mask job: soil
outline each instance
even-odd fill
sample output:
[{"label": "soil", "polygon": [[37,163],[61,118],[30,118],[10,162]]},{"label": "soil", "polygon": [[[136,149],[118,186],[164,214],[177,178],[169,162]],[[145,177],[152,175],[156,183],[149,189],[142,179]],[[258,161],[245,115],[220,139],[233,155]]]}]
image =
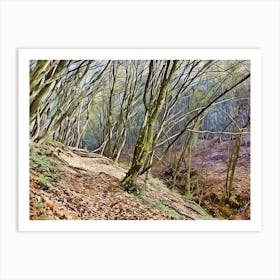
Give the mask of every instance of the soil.
[{"label": "soil", "polygon": [[[31,151],[40,157],[39,164],[34,164],[34,161],[30,160],[30,219],[34,220],[51,219],[57,220],[61,219],[70,220],[162,220],[183,219],[187,220],[206,219],[211,219],[212,217],[194,202],[186,200],[179,194],[166,188],[161,188],[148,184],[146,187],[145,194],[141,193],[137,194],[129,194],[121,189],[120,183],[125,174],[126,170],[114,164],[114,162],[107,158],[84,150],[67,148],[60,145],[39,145],[31,143]],[[140,177],[138,183],[143,186],[145,181]],[[52,167],[42,167],[46,162],[50,163]]]},{"label": "soil", "polygon": [[[215,217],[222,219],[250,219],[250,137],[247,136],[242,139],[237,166],[234,177],[231,201],[226,201],[225,196],[225,186],[227,170],[228,154],[228,149],[234,145],[234,140],[230,141],[217,141],[216,139],[206,140],[200,139],[193,155],[192,164],[192,172],[191,183],[193,187],[199,186],[200,193],[194,196],[194,200],[206,209]],[[158,177],[171,187],[171,177],[170,170],[171,166],[164,162],[152,169],[153,176]],[[179,193],[183,193],[185,188],[186,166],[188,165],[183,163],[181,167],[175,187]]]},{"label": "soil", "polygon": [[[225,200],[225,186],[227,170],[228,156],[228,149],[234,145],[234,140],[221,141],[220,139],[199,139],[193,154],[192,163],[192,170],[191,185],[195,188],[199,185],[199,193],[193,196],[194,201],[200,205],[216,218],[221,219],[250,220],[250,136],[243,136],[239,153],[239,156],[233,182],[232,196],[230,201]],[[176,161],[179,158],[180,150],[176,150],[172,150],[168,158],[152,168],[151,172],[153,176],[161,180],[171,189],[181,194],[184,194],[187,163],[187,157],[182,164],[174,187],[172,180],[173,167],[171,163]],[[131,160],[133,151],[126,148],[121,156],[121,161],[126,163]]]},{"label": "soil", "polygon": [[[187,159],[183,162],[174,187],[172,183],[172,168],[171,161],[179,157],[179,151],[172,151],[169,159],[152,168],[152,175],[164,182],[167,187],[159,187],[148,183],[145,188],[144,177],[139,178],[138,183],[142,189],[138,194],[129,194],[123,191],[120,184],[127,170],[117,165],[110,159],[85,150],[67,148],[61,145],[44,145],[38,146],[33,143],[32,148],[40,154],[47,155],[55,167],[53,171],[58,174],[57,178],[50,177],[47,172],[43,172],[31,164],[30,171],[30,219],[66,219],[117,220],[121,219],[130,220],[201,219],[225,219],[246,220],[250,219],[250,137],[243,137],[233,183],[231,198],[228,201],[225,197],[225,184],[227,171],[228,149],[234,145],[234,141],[221,141],[214,139],[207,140],[199,139],[196,149],[193,153],[191,185],[194,193],[192,202],[184,196]],[[119,160],[127,165],[132,156],[132,150],[125,148]],[[49,180],[53,187],[51,191],[41,186],[38,179],[41,174]]]}]

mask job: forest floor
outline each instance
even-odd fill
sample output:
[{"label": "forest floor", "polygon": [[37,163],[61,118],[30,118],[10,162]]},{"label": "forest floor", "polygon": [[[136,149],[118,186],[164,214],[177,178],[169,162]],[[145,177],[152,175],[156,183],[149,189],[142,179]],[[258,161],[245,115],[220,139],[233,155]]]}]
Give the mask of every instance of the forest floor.
[{"label": "forest floor", "polygon": [[[164,220],[181,219],[185,220],[214,219],[205,210],[196,203],[186,199],[175,190],[171,190],[164,186],[158,179],[150,178],[144,192],[144,189],[137,194],[129,194],[120,188],[120,183],[125,174],[126,170],[114,164],[114,162],[107,158],[85,150],[73,149],[58,144],[40,145],[34,143],[30,143],[30,219],[35,220],[59,219],[78,220]],[[144,178],[139,178],[138,185],[144,185]]]},{"label": "forest floor", "polygon": [[[237,166],[234,177],[232,192],[232,199],[228,204],[224,200],[225,186],[227,170],[228,154],[228,148],[234,144],[234,140],[230,141],[216,141],[215,139],[205,140],[200,139],[193,155],[192,164],[192,169],[196,175],[191,177],[191,182],[194,187],[199,185],[200,193],[194,195],[193,199],[209,212],[210,214],[219,219],[225,219],[246,220],[250,219],[250,137],[247,136],[242,139]],[[152,169],[153,176],[161,179],[167,186],[171,186],[171,181],[170,166],[164,162]],[[187,163],[183,163],[179,173],[177,182],[175,187],[179,193],[183,193],[185,186],[185,177]],[[173,151],[173,156],[177,153]]]},{"label": "forest floor", "polygon": [[[153,167],[148,183],[145,188],[144,176],[139,178],[138,183],[143,189],[136,194],[128,194],[121,189],[120,183],[124,176],[132,154],[129,150],[125,150],[121,158],[122,163],[118,166],[111,160],[98,154],[79,149],[73,149],[57,143],[52,145],[38,145],[31,142],[30,157],[30,219],[71,219],[116,220],[120,219],[129,220],[200,219],[228,219],[243,220],[250,219],[250,138],[244,136],[240,149],[238,162],[235,173],[231,201],[225,201],[224,197],[228,155],[228,149],[233,142],[227,141],[221,142],[214,140],[199,140],[192,159],[192,168],[195,174],[191,178],[192,187],[198,187],[200,191],[194,194],[191,201],[184,196],[186,167],[187,163],[183,161],[175,186],[172,186],[172,177],[170,171],[170,165],[171,159]],[[171,151],[174,159],[178,158],[179,151]]]},{"label": "forest floor", "polygon": [[[191,183],[194,193],[192,199],[206,210],[214,217],[218,219],[247,220],[251,219],[250,218],[250,135],[242,137],[238,160],[235,172],[231,197],[231,201],[225,201],[225,186],[227,170],[228,156],[228,151],[234,144],[234,140],[230,141],[221,141],[216,139],[209,139],[207,140],[199,139],[196,147],[192,156],[192,171],[194,174],[191,178]],[[180,149],[171,151],[168,159],[153,167],[151,173],[153,177],[160,180],[170,189],[175,190],[182,195],[184,194],[186,180],[187,158],[182,163],[177,178],[175,186],[173,184],[172,177],[174,169],[174,163],[178,160],[180,153]],[[121,161],[126,164],[132,159],[132,151],[126,148],[121,157]],[[200,189],[197,194],[195,188]]]}]

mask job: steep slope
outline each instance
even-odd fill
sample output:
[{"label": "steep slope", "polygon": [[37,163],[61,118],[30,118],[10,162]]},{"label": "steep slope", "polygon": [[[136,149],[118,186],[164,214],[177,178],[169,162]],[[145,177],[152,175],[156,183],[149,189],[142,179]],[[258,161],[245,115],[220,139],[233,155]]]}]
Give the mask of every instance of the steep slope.
[{"label": "steep slope", "polygon": [[[116,165],[109,159],[100,155],[83,150],[64,147],[60,144],[42,145],[31,143],[30,148],[30,219],[61,219],[104,220],[155,220],[178,219],[192,220],[201,219],[212,219],[201,207],[196,204],[185,199],[177,193],[171,191],[167,188],[156,184],[148,184],[144,193],[143,191],[138,194],[129,194],[121,189],[120,183],[125,174],[126,170]],[[144,185],[144,178],[139,178],[138,183],[140,187]]]}]

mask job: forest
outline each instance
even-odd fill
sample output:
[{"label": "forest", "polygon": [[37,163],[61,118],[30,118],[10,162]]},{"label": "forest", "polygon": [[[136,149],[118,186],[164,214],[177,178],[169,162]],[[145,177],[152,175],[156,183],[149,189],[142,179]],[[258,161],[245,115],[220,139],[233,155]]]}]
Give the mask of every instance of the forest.
[{"label": "forest", "polygon": [[30,60],[29,69],[29,98],[30,114],[29,118],[30,186],[29,214],[31,220],[246,220],[250,220],[250,60],[200,60]]}]

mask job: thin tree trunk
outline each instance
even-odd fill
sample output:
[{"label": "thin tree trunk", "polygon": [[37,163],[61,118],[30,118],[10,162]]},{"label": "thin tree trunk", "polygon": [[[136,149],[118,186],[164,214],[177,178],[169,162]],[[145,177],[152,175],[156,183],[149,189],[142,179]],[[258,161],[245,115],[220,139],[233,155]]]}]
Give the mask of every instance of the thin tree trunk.
[{"label": "thin tree trunk", "polygon": [[231,154],[229,163],[228,168],[226,180],[225,191],[226,199],[228,200],[231,196],[232,192],[233,182],[235,172],[239,156],[240,147],[241,141],[241,135],[237,135],[235,139],[235,145]]}]

